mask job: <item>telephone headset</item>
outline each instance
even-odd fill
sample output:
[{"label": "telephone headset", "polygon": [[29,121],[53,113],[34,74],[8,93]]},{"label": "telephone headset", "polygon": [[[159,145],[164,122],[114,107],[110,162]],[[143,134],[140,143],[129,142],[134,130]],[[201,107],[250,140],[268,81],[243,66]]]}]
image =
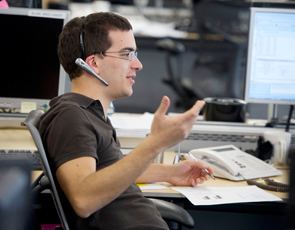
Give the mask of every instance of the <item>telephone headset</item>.
[{"label": "telephone headset", "polygon": [[82,58],[77,58],[74,63],[84,70],[90,74],[94,76],[107,86],[110,85],[96,73],[94,71],[84,60],[86,60],[85,50],[83,38],[83,30],[84,26],[83,22],[82,22],[80,30],[80,36],[79,34],[81,48],[82,54]]}]

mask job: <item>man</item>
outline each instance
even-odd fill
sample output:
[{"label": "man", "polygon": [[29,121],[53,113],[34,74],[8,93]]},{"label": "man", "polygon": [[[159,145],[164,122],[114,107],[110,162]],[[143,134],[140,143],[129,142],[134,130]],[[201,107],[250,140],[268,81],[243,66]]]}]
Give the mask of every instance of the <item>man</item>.
[{"label": "man", "polygon": [[[51,109],[43,115],[40,121],[40,131],[53,173],[56,177],[58,190],[61,197],[64,209],[71,229],[137,229],[169,229],[162,219],[153,204],[147,199],[143,197],[140,190],[134,181],[143,183],[161,181],[166,181],[175,185],[188,185],[195,186],[210,178],[202,169],[208,169],[211,174],[213,170],[200,162],[186,161],[173,165],[151,164],[155,156],[164,150],[175,145],[188,135],[204,103],[200,100],[187,112],[177,117],[169,117],[165,115],[169,107],[169,100],[165,95],[155,115],[150,134],[142,143],[125,157],[122,156],[119,143],[115,131],[107,117],[106,111],[112,100],[132,95],[132,87],[135,82],[136,72],[142,69],[142,65],[136,56],[136,45],[131,25],[125,18],[112,13],[95,13],[84,17],[71,19],[64,28],[59,39],[58,53],[61,63],[71,78],[72,84],[71,92],[53,99],[50,103]],[[76,58],[83,58],[93,71],[109,84],[107,85],[75,64]]]}]

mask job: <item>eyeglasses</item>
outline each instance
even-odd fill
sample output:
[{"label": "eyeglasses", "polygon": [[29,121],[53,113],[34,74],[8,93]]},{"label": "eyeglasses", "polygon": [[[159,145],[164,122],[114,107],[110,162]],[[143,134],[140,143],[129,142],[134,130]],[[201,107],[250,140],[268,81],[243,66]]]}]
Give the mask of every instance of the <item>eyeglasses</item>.
[{"label": "eyeglasses", "polygon": [[[137,52],[135,51],[127,52],[129,51],[119,51],[115,52],[96,52],[92,54],[101,54],[105,56],[117,58],[125,60],[134,61],[135,57],[137,57]],[[120,55],[120,57],[116,56],[106,55],[106,53],[119,53]]]}]

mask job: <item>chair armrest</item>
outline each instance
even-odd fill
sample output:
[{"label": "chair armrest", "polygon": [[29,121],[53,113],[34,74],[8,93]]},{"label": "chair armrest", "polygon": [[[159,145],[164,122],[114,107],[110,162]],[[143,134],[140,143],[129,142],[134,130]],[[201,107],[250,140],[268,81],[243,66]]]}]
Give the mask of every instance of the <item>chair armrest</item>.
[{"label": "chair armrest", "polygon": [[179,206],[170,202],[164,201],[165,200],[154,199],[150,198],[150,199],[155,205],[157,209],[161,215],[163,219],[173,221],[182,225],[188,228],[194,228],[194,220],[192,217],[186,210]]},{"label": "chair armrest", "polygon": [[45,176],[43,172],[33,183],[31,186],[31,194],[33,199],[39,194],[43,191],[47,189],[50,189],[50,184],[48,179],[46,175]]}]

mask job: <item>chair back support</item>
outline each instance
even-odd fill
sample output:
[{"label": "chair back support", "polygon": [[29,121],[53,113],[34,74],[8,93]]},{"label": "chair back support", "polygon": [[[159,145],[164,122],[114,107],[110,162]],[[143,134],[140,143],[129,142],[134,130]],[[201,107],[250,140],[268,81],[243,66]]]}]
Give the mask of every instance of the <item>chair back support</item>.
[{"label": "chair back support", "polygon": [[26,121],[22,122],[22,126],[26,126],[28,129],[34,141],[39,153],[42,168],[45,175],[48,178],[51,194],[56,208],[62,225],[63,225],[64,230],[69,230],[68,224],[61,204],[54,181],[49,165],[40,134],[37,128],[37,125],[40,118],[43,114],[43,111],[37,110],[32,110],[28,115],[25,120]]}]

